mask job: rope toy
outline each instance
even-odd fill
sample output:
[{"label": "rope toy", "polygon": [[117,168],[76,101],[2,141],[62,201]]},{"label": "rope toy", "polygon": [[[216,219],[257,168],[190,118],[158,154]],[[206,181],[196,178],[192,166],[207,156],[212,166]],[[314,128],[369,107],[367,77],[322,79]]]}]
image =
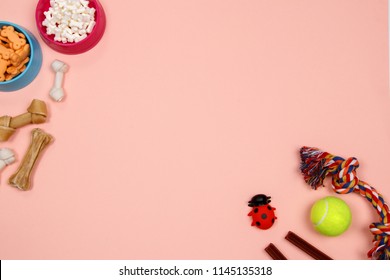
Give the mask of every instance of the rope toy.
[{"label": "rope toy", "polygon": [[301,159],[300,169],[306,182],[315,190],[320,186],[324,186],[323,181],[327,175],[332,176],[332,187],[335,192],[339,194],[347,194],[353,192],[357,193],[364,197],[370,202],[377,212],[380,217],[380,222],[372,223],[369,227],[371,232],[374,236],[373,247],[367,254],[369,258],[379,260],[390,260],[390,214],[389,207],[385,202],[383,196],[373,187],[361,180],[356,176],[356,169],[360,166],[358,161],[355,157],[345,159],[320,150],[316,148],[303,146],[300,151]]}]

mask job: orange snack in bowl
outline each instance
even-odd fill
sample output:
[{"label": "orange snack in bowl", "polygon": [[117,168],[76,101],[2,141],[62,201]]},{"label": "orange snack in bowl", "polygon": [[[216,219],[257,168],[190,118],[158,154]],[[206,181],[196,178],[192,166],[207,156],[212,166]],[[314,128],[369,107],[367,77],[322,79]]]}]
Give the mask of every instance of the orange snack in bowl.
[{"label": "orange snack in bowl", "polygon": [[13,53],[14,55],[14,50],[10,48],[8,48],[0,43],[0,58],[2,58],[6,60],[10,59],[10,57],[11,57]]},{"label": "orange snack in bowl", "polygon": [[[16,51],[11,56],[11,62],[13,66],[19,66],[30,54],[30,46],[31,45],[27,44],[20,49]],[[28,62],[27,60],[26,64]]]},{"label": "orange snack in bowl", "polygon": [[1,29],[0,35],[6,38],[10,41],[10,47],[15,50],[17,50],[24,46],[27,43],[24,35],[22,33],[23,37],[20,37],[19,32],[16,32],[13,26],[3,26],[2,31]]},{"label": "orange snack in bowl", "polygon": [[[3,26],[0,32],[1,36],[0,37],[0,82],[6,81],[10,80],[24,71],[27,67],[27,63],[29,62],[30,58],[29,58],[31,50],[29,44],[27,44],[25,35],[19,32],[15,31],[12,26]],[[16,50],[13,48],[17,47]]]},{"label": "orange snack in bowl", "polygon": [[9,64],[9,61],[7,60],[3,60],[5,59],[0,58],[0,82],[4,81],[6,79],[5,76],[6,71]]},{"label": "orange snack in bowl", "polygon": [[13,75],[17,75],[18,73],[22,72],[23,67],[27,67],[25,65],[28,63],[29,59],[27,56],[24,61],[17,66],[11,66],[7,68],[7,73]]}]

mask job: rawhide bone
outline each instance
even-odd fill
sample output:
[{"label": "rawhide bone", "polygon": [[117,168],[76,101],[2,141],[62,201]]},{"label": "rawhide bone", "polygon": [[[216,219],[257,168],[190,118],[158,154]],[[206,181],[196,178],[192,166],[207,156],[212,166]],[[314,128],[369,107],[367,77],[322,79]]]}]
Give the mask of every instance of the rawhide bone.
[{"label": "rawhide bone", "polygon": [[53,139],[53,137],[42,130],[38,128],[32,130],[32,137],[30,145],[23,159],[20,164],[19,168],[17,169],[16,173],[9,178],[9,184],[21,190],[25,191],[30,189],[30,176],[36,162],[40,154],[44,149]]},{"label": "rawhide bone", "polygon": [[30,124],[40,124],[46,121],[47,114],[47,110],[45,102],[37,99],[34,99],[28,108],[26,113],[19,115],[15,117],[5,116],[0,117],[0,141],[7,141],[14,133],[17,128]]}]

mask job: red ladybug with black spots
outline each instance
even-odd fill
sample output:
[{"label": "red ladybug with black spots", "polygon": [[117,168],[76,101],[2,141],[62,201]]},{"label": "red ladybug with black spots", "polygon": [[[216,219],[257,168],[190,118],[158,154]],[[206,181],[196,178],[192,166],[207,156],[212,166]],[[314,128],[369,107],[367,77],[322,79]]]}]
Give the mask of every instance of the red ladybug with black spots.
[{"label": "red ladybug with black spots", "polygon": [[255,196],[248,202],[248,206],[253,208],[248,215],[252,217],[252,225],[265,230],[270,228],[274,223],[277,218],[274,212],[275,208],[269,205],[271,201],[271,197],[267,196],[263,194],[260,194]]}]

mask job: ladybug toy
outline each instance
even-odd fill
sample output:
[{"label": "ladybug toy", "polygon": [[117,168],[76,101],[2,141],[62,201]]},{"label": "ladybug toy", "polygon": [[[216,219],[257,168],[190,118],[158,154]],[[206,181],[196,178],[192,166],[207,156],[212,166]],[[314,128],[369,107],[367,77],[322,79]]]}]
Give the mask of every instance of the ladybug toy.
[{"label": "ladybug toy", "polygon": [[269,205],[271,201],[271,197],[267,196],[263,194],[259,194],[254,196],[248,203],[248,206],[253,208],[252,209],[247,216],[252,216],[252,225],[265,230],[270,228],[274,223],[277,218],[274,212],[275,208]]}]

